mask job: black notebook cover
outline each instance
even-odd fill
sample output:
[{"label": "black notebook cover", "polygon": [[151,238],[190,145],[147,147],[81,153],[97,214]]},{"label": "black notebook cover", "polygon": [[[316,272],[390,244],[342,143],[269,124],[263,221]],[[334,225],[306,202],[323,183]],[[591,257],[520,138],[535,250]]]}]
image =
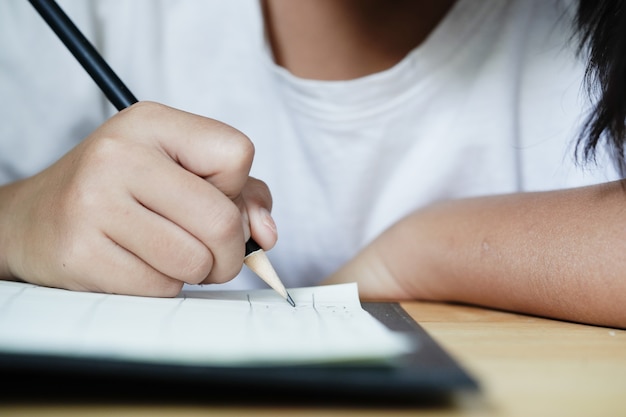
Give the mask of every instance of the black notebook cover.
[{"label": "black notebook cover", "polygon": [[241,366],[225,367],[144,363],[125,360],[113,360],[61,357],[27,354],[0,354],[0,371],[5,381],[12,381],[5,386],[0,397],[10,400],[66,400],[186,401],[220,403],[229,402],[243,403],[258,402],[281,404],[286,402],[305,403],[335,402],[366,403],[426,403],[444,401],[453,393],[463,390],[477,391],[479,387],[477,381],[470,375],[397,303],[362,303],[363,308],[391,330],[409,333],[418,340],[419,348],[387,364],[279,366]]}]

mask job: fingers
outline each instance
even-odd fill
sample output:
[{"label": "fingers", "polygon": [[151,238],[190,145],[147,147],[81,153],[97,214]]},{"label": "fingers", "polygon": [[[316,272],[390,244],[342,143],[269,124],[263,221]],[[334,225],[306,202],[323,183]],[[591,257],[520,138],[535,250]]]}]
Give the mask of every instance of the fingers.
[{"label": "fingers", "polygon": [[14,203],[7,204],[14,211],[8,216],[14,236],[7,265],[14,275],[31,282],[68,288],[131,294],[171,296],[185,283],[224,282],[236,276],[243,264],[245,242],[251,230],[263,247],[272,247],[276,235],[267,227],[271,198],[265,185],[248,177],[254,150],[248,138],[236,130],[219,122],[152,103],[138,103],[114,116],[63,158],[45,171],[20,183]]},{"label": "fingers", "polygon": [[[244,252],[244,239],[241,214],[231,199],[237,197],[246,183],[254,149],[246,137],[234,129],[219,122],[152,103],[139,103],[121,114],[114,124],[106,126],[99,134],[108,136],[110,143],[100,153],[105,162],[112,160],[126,160],[125,166],[119,173],[131,171],[132,181],[128,181],[119,174],[118,182],[125,182],[125,186],[138,203],[171,222],[205,245],[209,253],[199,257],[197,262],[203,265],[205,274],[200,279],[200,270],[189,275],[180,271],[169,275],[191,283],[204,282],[222,283],[233,278],[241,269]],[[119,242],[134,242],[132,252],[139,253],[139,235],[125,236],[120,233],[114,238]],[[135,126],[149,126],[142,130]],[[154,260],[147,262],[156,267]],[[130,130],[133,136],[128,138]]]},{"label": "fingers", "polygon": [[[82,244],[70,248],[71,256],[63,256],[63,250],[58,259],[63,261],[64,275],[57,274],[52,285],[73,290],[144,296],[167,297],[177,296],[185,282],[167,276],[121,246],[110,240],[106,236],[98,235]],[[85,277],[90,277],[86,281]]]},{"label": "fingers", "polygon": [[[167,155],[186,170],[209,181],[231,199],[236,198],[246,183],[254,155],[253,143],[241,132],[221,122],[164,106],[160,104],[148,102],[140,102],[116,115],[118,119],[112,133],[132,132],[134,140],[155,143]],[[143,126],[140,130],[134,126]]]},{"label": "fingers", "polygon": [[273,204],[270,192],[266,184],[260,180],[250,177],[246,186],[242,192],[242,196],[245,206],[245,210],[249,224],[250,230],[250,234],[260,246],[266,250],[271,249],[275,244],[277,240],[277,230],[276,225],[271,215],[272,204]]},{"label": "fingers", "polygon": [[166,276],[179,281],[191,284],[197,284],[205,280],[208,272],[213,269],[213,255],[204,243],[173,222],[151,211],[130,198],[127,204],[120,211],[112,214],[102,229],[108,233],[107,237],[116,245],[133,254],[137,259],[153,269]]},{"label": "fingers", "polygon": [[[181,266],[170,265],[175,271],[169,271],[168,275],[181,279],[189,283],[209,282],[220,283],[231,279],[241,270],[244,253],[244,232],[242,226],[241,213],[235,204],[217,188],[205,180],[164,160],[154,172],[144,171],[137,172],[136,180],[130,185],[129,190],[131,194],[141,206],[146,208],[171,224],[158,227],[146,224],[146,230],[158,230],[164,232],[175,227],[180,231],[175,235],[184,235],[190,241],[187,245],[192,246],[203,245],[192,252],[182,251],[177,254],[182,260],[176,263],[190,264],[181,270],[175,270]],[[138,240],[134,246],[150,238],[130,235],[129,239]],[[166,242],[162,241],[163,246],[169,246]],[[189,274],[183,272],[190,268]],[[173,232],[167,238],[173,237]]]}]

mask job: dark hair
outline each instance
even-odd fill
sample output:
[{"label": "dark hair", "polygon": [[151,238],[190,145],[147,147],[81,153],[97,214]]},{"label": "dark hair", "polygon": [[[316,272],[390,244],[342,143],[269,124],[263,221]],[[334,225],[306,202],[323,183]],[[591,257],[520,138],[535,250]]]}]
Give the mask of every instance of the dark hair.
[{"label": "dark hair", "polygon": [[594,161],[599,143],[605,140],[608,152],[622,176],[626,176],[626,159],[624,153],[624,143],[626,137],[626,7],[623,0],[579,0],[576,21],[577,30],[579,37],[579,52],[587,54],[588,60],[585,77],[585,85],[594,102],[593,109],[584,124],[578,141],[577,156],[582,152],[582,158],[585,162]]}]

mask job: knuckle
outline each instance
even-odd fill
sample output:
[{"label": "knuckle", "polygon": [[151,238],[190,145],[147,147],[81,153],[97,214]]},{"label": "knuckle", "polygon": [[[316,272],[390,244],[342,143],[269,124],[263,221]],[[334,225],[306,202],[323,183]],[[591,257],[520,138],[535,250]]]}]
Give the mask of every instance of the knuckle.
[{"label": "knuckle", "polygon": [[233,267],[225,269],[222,271],[216,272],[212,272],[204,282],[204,283],[221,284],[225,283],[237,276],[241,269],[241,264],[237,268]]},{"label": "knuckle", "polygon": [[118,161],[125,156],[127,145],[126,147],[127,142],[122,138],[114,134],[108,134],[99,137],[91,142],[89,148],[84,154],[83,163],[91,169],[102,169],[107,170],[109,165],[112,161]]},{"label": "knuckle", "polygon": [[172,280],[163,281],[160,287],[157,295],[161,297],[173,298],[179,294],[182,289],[183,284]]},{"label": "knuckle", "polygon": [[168,108],[164,105],[156,102],[148,101],[140,101],[135,103],[129,107],[121,111],[119,114],[123,116],[126,115],[131,115],[134,117],[158,117],[164,111]]},{"label": "knuckle", "polygon": [[225,205],[213,216],[211,216],[211,221],[209,225],[209,229],[212,236],[212,240],[218,244],[222,244],[230,240],[235,236],[242,233],[242,220],[240,211],[235,204],[228,204],[230,205]]},{"label": "knuckle", "polygon": [[[211,224],[207,227],[211,234],[211,245],[216,248],[233,247],[232,242],[238,240],[243,234],[241,213],[235,205],[229,207],[220,211],[219,215],[213,217]],[[226,256],[222,255],[214,259],[212,267],[204,277],[203,283],[223,283],[228,281],[235,277],[241,269],[243,262],[243,242],[241,248],[241,256],[237,257],[230,253]],[[222,253],[216,251],[213,253]]]},{"label": "knuckle", "polygon": [[154,251],[146,262],[159,272],[179,282],[183,282],[191,284],[196,284],[202,281],[211,270],[213,263],[212,255],[209,250],[202,242],[188,236],[181,237],[181,236],[163,234],[155,236]]},{"label": "knuckle", "polygon": [[240,168],[244,168],[247,172],[251,166],[255,153],[255,148],[253,143],[246,135],[232,127],[224,125],[224,132],[223,139],[225,148],[228,155],[230,155],[230,160],[238,164]]},{"label": "knuckle", "polygon": [[160,103],[148,101],[140,101],[124,109],[112,117],[118,122],[108,125],[108,129],[135,129],[139,126],[147,126],[156,124],[163,120],[168,118],[172,109]]},{"label": "knuckle", "polygon": [[209,250],[201,244],[200,247],[185,252],[184,256],[182,258],[182,264],[179,270],[180,276],[180,280],[190,284],[198,284],[202,282],[210,272],[213,266],[213,258]]},{"label": "knuckle", "polygon": [[239,135],[237,140],[232,141],[238,155],[240,155],[240,159],[251,162],[254,158],[255,152],[255,148],[253,143],[247,136],[243,135]]}]

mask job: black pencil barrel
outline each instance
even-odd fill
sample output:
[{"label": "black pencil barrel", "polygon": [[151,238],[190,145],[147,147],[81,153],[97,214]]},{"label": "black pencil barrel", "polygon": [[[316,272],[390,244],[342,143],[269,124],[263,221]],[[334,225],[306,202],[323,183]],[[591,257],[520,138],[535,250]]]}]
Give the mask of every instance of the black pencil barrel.
[{"label": "black pencil barrel", "polygon": [[54,0],[29,0],[32,5],[84,68],[97,84],[109,100],[119,111],[137,102],[136,98],[118,77],[85,36],[80,31]]}]

